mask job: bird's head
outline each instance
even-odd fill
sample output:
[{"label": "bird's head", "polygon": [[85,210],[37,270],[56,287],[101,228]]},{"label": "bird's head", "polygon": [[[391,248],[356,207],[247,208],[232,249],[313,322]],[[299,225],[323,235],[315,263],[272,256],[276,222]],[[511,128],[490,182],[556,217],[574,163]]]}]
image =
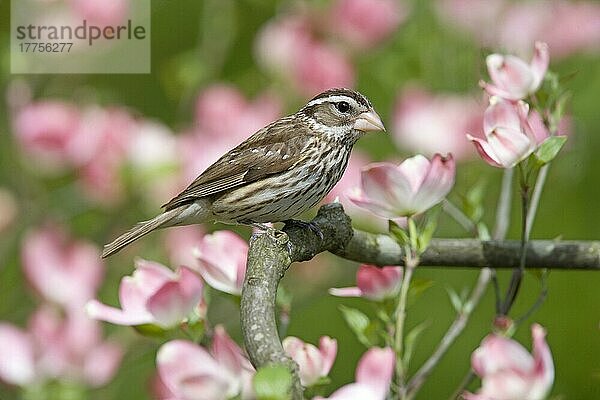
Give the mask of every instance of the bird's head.
[{"label": "bird's head", "polygon": [[299,112],[304,118],[306,118],[314,131],[324,135],[330,135],[334,137],[345,137],[352,136],[358,138],[363,134],[370,131],[385,131],[385,128],[379,116],[368,99],[358,92],[349,89],[341,88],[336,88],[325,91],[316,96],[307,103]]}]

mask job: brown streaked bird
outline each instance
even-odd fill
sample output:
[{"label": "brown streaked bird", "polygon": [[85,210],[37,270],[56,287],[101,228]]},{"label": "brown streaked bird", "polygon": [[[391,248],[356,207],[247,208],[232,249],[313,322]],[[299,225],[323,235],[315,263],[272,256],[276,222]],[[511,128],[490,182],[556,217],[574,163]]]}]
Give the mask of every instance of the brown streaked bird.
[{"label": "brown streaked bird", "polygon": [[370,131],[385,131],[384,125],[368,99],[358,92],[348,89],[330,89],[316,96],[297,112],[273,122],[255,133],[239,145],[225,154],[196,178],[187,188],[163,206],[164,212],[150,220],[140,223],[104,247],[102,258],[107,257],[155,229],[213,221],[260,226],[264,223],[288,221],[314,206],[323,199],[344,174],[353,145],[362,135]]}]

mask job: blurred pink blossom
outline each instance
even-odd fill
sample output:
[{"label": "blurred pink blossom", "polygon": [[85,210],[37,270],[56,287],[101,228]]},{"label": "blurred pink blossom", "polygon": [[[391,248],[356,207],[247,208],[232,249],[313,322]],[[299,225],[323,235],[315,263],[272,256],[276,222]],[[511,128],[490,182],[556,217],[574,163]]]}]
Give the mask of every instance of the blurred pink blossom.
[{"label": "blurred pink blossom", "polygon": [[282,344],[285,352],[298,364],[300,378],[302,385],[306,387],[311,386],[319,382],[320,378],[327,376],[335,360],[337,352],[337,341],[327,336],[321,337],[319,341],[319,348],[309,343],[305,343],[300,338],[289,336],[283,340]]},{"label": "blurred pink blossom", "polygon": [[255,46],[255,53],[258,63],[264,68],[278,74],[285,75],[289,74],[294,67],[299,55],[299,49],[304,49],[310,46],[312,42],[312,29],[310,20],[304,15],[297,13],[277,17],[263,26],[256,39]]},{"label": "blurred pink blossom", "polygon": [[497,34],[494,28],[497,24],[506,6],[506,0],[438,0],[435,4],[436,10],[441,19],[456,26],[470,34],[484,45],[491,45],[494,41]]},{"label": "blurred pink blossom", "polygon": [[182,226],[175,229],[169,229],[165,231],[164,243],[172,265],[186,266],[193,269],[197,262],[196,258],[194,255],[194,248],[198,246],[205,234],[204,229],[202,225],[189,225],[185,226]]},{"label": "blurred pink blossom", "polygon": [[179,174],[182,167],[182,161],[178,151],[177,137],[165,125],[149,120],[140,120],[127,146],[126,155],[132,178],[136,182],[135,189],[144,196],[150,206],[158,207],[163,204],[165,198],[171,197],[177,194],[179,187],[178,182]]},{"label": "blurred pink blossom", "polygon": [[233,232],[226,230],[221,230],[204,236],[199,245],[194,251],[194,255],[197,259],[196,268],[202,276],[206,283],[212,287],[218,290],[235,295],[240,295],[245,274],[248,249],[248,244],[240,236]]},{"label": "blurred pink blossom", "polygon": [[363,297],[371,300],[380,301],[387,298],[392,298],[398,295],[402,282],[403,271],[401,267],[389,266],[380,267],[366,264],[361,264],[358,269],[356,275],[357,287],[335,288],[329,289],[329,293],[335,296],[346,297]]},{"label": "blurred pink blossom", "polygon": [[528,104],[521,101],[515,104],[501,98],[491,97],[489,106],[484,114],[484,131],[487,141],[467,135],[468,140],[472,141],[481,157],[490,165],[502,168],[511,168],[521,161],[528,157],[547,136],[547,131],[538,130],[536,135],[530,124],[528,115],[529,111]]},{"label": "blurred pink blossom", "polygon": [[122,189],[122,183],[118,175],[125,158],[130,141],[138,128],[136,120],[125,110],[120,108],[102,108],[98,106],[91,106],[81,111],[73,105],[59,101],[44,100],[28,104],[17,110],[14,119],[14,133],[26,153],[31,155],[32,164],[39,163],[38,170],[44,173],[72,168],[78,176],[78,182],[89,197],[104,204],[110,204],[119,199]]},{"label": "blurred pink blossom", "polygon": [[210,352],[192,342],[183,340],[174,340],[166,343],[159,350],[157,356],[157,368],[161,379],[177,400],[224,400],[240,395],[242,399],[251,398],[249,390],[244,386],[249,384],[254,371],[249,362],[235,342],[232,341],[221,326],[216,326],[212,347]]},{"label": "blurred pink blossom", "polygon": [[27,332],[8,323],[0,323],[0,380],[20,386],[43,383],[48,380],[73,380],[95,387],[103,386],[113,377],[120,364],[123,352],[120,346],[114,343],[102,341],[100,326],[94,321],[89,319],[80,312],[68,312],[64,315],[49,307],[43,306],[32,315]]},{"label": "blurred pink blossom", "polygon": [[381,217],[390,219],[422,213],[444,199],[454,185],[455,171],[455,163],[451,154],[444,158],[439,154],[435,154],[431,161],[421,155],[408,158],[398,165],[390,163],[374,163],[364,169],[361,176],[361,188],[356,188],[349,196],[350,200],[359,206],[364,208]]},{"label": "blurred pink blossom", "polygon": [[502,48],[521,55],[527,54],[530,50],[531,44],[536,41],[543,41],[547,43],[555,59],[566,57],[579,52],[590,52],[597,53],[600,49],[600,5],[590,1],[542,0],[520,2],[501,0],[438,0],[436,7],[441,18],[450,23],[471,34],[473,38],[486,46]]},{"label": "blurred pink blossom", "polygon": [[[541,0],[534,2],[510,2],[502,21],[498,26],[499,31],[497,37],[501,46],[524,55],[534,41],[541,40],[547,43],[552,52],[553,58],[562,58],[580,52],[592,52],[597,53],[600,49],[600,4],[588,1]],[[520,32],[516,36],[514,32]]]},{"label": "blurred pink blossom", "polygon": [[519,58],[511,55],[490,54],[486,59],[489,74],[493,83],[480,82],[480,85],[492,96],[498,96],[512,101],[523,99],[529,95],[537,91],[541,84],[548,68],[549,60],[549,53],[547,43],[535,42],[535,52],[532,60],[529,65]]},{"label": "blurred pink blossom", "polygon": [[90,198],[105,204],[111,204],[119,200],[122,194],[122,182],[119,176],[120,170],[126,159],[128,148],[139,127],[136,120],[126,110],[119,108],[111,108],[89,107],[83,111],[78,132],[71,144],[70,152],[84,190]]},{"label": "blurred pink blossom", "polygon": [[281,100],[270,93],[266,92],[249,101],[239,90],[233,86],[225,84],[213,84],[201,92],[197,99],[195,116],[199,132],[216,140],[229,140],[232,147],[236,145],[264,126],[281,116],[282,108]]},{"label": "blurred pink blossom", "polygon": [[31,159],[43,165],[45,170],[49,169],[65,168],[69,163],[71,153],[70,149],[73,138],[77,133],[80,121],[80,112],[72,105],[61,101],[45,100],[26,105],[19,109],[13,119],[14,134],[26,153],[32,156]]},{"label": "blurred pink blossom", "polygon": [[431,156],[436,153],[452,153],[458,161],[473,155],[468,140],[464,140],[464,132],[476,132],[481,129],[482,115],[485,107],[473,98],[454,94],[433,94],[418,86],[410,86],[402,91],[394,108],[393,125],[393,136],[399,147]]},{"label": "blurred pink blossom", "polygon": [[333,87],[354,87],[355,75],[353,66],[349,60],[341,51],[330,45],[316,42],[306,48],[299,58],[296,61],[293,71],[293,80],[298,90],[305,95],[311,96]]},{"label": "blurred pink blossom", "polygon": [[160,374],[157,371],[152,377],[149,382],[149,390],[153,399],[158,400],[172,400],[176,399],[175,394],[167,386],[161,378]]},{"label": "blurred pink blossom", "polygon": [[347,56],[332,44],[317,39],[315,24],[305,14],[298,13],[278,17],[266,24],[257,37],[255,49],[258,62],[269,70],[277,73],[290,80],[299,92],[306,96],[311,96],[326,89],[333,87],[352,87],[354,83],[354,69]]},{"label": "blurred pink blossom", "polygon": [[54,226],[48,226],[31,232],[25,236],[22,248],[22,257],[23,269],[28,282],[44,299],[61,305],[66,308],[80,308],[89,300],[93,298],[103,278],[104,272],[99,249],[94,245],[85,241],[76,241],[70,238],[61,228]]},{"label": "blurred pink blossom", "polygon": [[86,310],[89,316],[96,319],[122,325],[134,325],[153,324],[165,328],[171,328],[183,322],[197,307],[202,297],[203,289],[203,284],[201,280],[193,271],[186,267],[181,267],[175,272],[158,263],[137,259],[136,264],[136,269],[132,275],[124,277],[121,281],[119,289],[119,298],[122,309],[119,309],[105,305],[96,300],[92,300],[86,304]]},{"label": "blurred pink blossom", "polygon": [[336,0],[332,6],[328,19],[331,23],[332,31],[339,39],[359,48],[368,48],[376,45],[391,35],[406,18],[408,14],[408,6],[403,2],[395,0]]},{"label": "blurred pink blossom", "polygon": [[[355,383],[348,384],[335,391],[328,399],[333,400],[385,400],[388,394],[390,387],[394,370],[395,360],[395,356],[394,352],[390,347],[384,348],[371,348],[362,356],[358,363],[356,371],[356,379]],[[315,400],[323,400],[324,398],[316,396]]]},{"label": "blurred pink blossom", "polygon": [[88,24],[103,26],[108,25],[118,25],[124,21],[129,11],[129,0],[104,0],[100,1],[94,0],[69,0],[75,13],[79,15],[82,18],[88,21]]},{"label": "blurred pink blossom", "polygon": [[552,386],[554,378],[554,365],[549,347],[545,339],[546,333],[543,327],[535,323],[532,327],[533,349],[531,354],[516,341],[494,334],[488,335],[474,352],[472,356],[472,367],[475,372],[482,380],[482,387],[476,394],[468,393],[462,394],[466,400],[540,400],[545,399]]}]

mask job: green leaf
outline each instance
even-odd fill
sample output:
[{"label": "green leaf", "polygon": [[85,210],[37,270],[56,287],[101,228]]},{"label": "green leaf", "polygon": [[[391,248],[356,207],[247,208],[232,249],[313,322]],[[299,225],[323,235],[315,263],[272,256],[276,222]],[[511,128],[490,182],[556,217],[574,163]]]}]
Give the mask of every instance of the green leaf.
[{"label": "green leaf", "polygon": [[410,284],[408,295],[409,301],[411,303],[415,301],[419,297],[428,289],[433,286],[434,282],[435,281],[427,279],[419,278],[413,278]]},{"label": "green leaf", "polygon": [[433,209],[427,213],[426,221],[424,226],[421,230],[417,239],[417,250],[418,254],[422,254],[425,251],[429,244],[437,227],[437,221],[441,208],[437,208]]},{"label": "green leaf", "polygon": [[133,327],[136,331],[144,336],[158,338],[165,338],[168,332],[168,331],[164,329],[157,325],[151,324],[143,324],[134,326]]},{"label": "green leaf", "polygon": [[399,225],[394,221],[389,219],[388,224],[388,229],[390,233],[401,246],[402,246],[409,243],[409,237],[406,231]]},{"label": "green leaf", "polygon": [[476,184],[469,188],[465,195],[462,196],[462,210],[469,219],[475,223],[476,223],[482,219],[484,212],[483,201],[485,196],[487,184],[487,180],[481,178]]},{"label": "green leaf", "polygon": [[558,132],[560,122],[564,116],[565,110],[568,104],[570,104],[571,97],[571,93],[564,93],[557,97],[554,107],[550,115],[549,128],[551,133],[556,133],[561,134],[561,132]]},{"label": "green leaf", "polygon": [[567,136],[550,136],[540,145],[538,149],[535,153],[535,157],[537,162],[540,166],[547,164],[555,158],[560,150],[563,146],[567,139]]},{"label": "green leaf", "polygon": [[258,370],[253,379],[253,385],[256,396],[258,400],[286,400],[291,399],[292,376],[289,370],[283,366],[279,365],[269,365]]},{"label": "green leaf", "polygon": [[428,327],[429,323],[425,321],[419,324],[415,327],[406,335],[405,342],[405,347],[403,361],[405,366],[409,365],[411,359],[419,337],[424,330]]},{"label": "green leaf", "polygon": [[373,342],[369,338],[368,334],[370,334],[373,329],[372,324],[368,316],[362,312],[356,309],[348,307],[341,305],[340,310],[346,322],[350,328],[354,333],[361,344],[365,345],[367,347],[373,346]]},{"label": "green leaf", "polygon": [[189,318],[187,324],[187,330],[191,337],[194,342],[199,343],[203,337],[205,332],[205,320],[197,318]]}]

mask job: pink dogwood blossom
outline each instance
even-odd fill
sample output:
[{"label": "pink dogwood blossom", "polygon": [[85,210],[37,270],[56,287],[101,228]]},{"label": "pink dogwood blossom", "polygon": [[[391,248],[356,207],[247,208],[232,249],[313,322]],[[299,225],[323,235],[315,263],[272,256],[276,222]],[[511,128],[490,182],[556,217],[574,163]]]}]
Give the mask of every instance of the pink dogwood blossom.
[{"label": "pink dogwood blossom", "polygon": [[168,342],[161,347],[157,354],[157,366],[160,379],[177,400],[225,400],[241,394],[242,400],[251,398],[249,387],[254,370],[240,348],[229,337],[221,326],[216,326],[212,347],[210,352],[194,343],[186,340],[175,340]]},{"label": "pink dogwood blossom", "polygon": [[[394,351],[388,347],[386,348],[371,348],[360,358],[356,371],[356,379],[355,383],[348,384],[335,391],[328,399],[331,400],[385,400],[389,391],[394,369],[395,359]],[[315,400],[323,400],[324,398],[316,396]]]},{"label": "pink dogwood blossom", "polygon": [[529,109],[527,104],[521,101],[515,104],[501,98],[491,97],[489,106],[484,114],[484,133],[487,140],[479,139],[467,134],[467,138],[472,141],[481,157],[490,165],[502,168],[511,168],[529,156],[538,146],[539,142],[546,138],[548,132],[538,129],[535,133],[529,121]]},{"label": "pink dogwood blossom", "polygon": [[336,357],[337,351],[337,342],[336,340],[326,336],[321,337],[319,341],[319,348],[309,343],[306,343],[297,337],[289,336],[284,339],[282,343],[285,352],[298,364],[300,379],[303,386],[310,386],[316,384],[321,377],[326,377],[329,373]]},{"label": "pink dogwood blossom", "polygon": [[329,44],[318,42],[314,42],[309,45],[297,60],[296,66],[292,71],[293,80],[298,90],[305,95],[311,96],[333,87],[354,87],[355,75],[354,68],[350,61],[341,51]]},{"label": "pink dogwood blossom", "polygon": [[363,297],[371,300],[380,301],[387,298],[394,297],[399,293],[402,281],[403,272],[401,267],[390,266],[378,267],[373,265],[361,264],[358,269],[356,275],[357,287],[337,288],[333,288],[329,289],[329,293],[335,296],[348,297]]},{"label": "pink dogwood blossom", "polygon": [[282,108],[281,100],[272,93],[265,92],[257,96],[252,100],[248,100],[239,89],[231,85],[219,83],[211,85],[203,90],[199,95],[196,102],[195,117],[198,130],[202,135],[206,135],[214,140],[230,140],[231,148],[255,132],[281,116]]},{"label": "pink dogwood blossom", "polygon": [[22,257],[23,269],[28,282],[44,299],[58,304],[66,308],[73,308],[82,307],[86,302],[94,297],[103,277],[104,272],[99,250],[95,245],[85,241],[76,241],[69,237],[59,226],[47,226],[31,232],[25,236],[22,249]]},{"label": "pink dogwood blossom", "polygon": [[44,100],[25,105],[17,111],[13,121],[13,128],[15,136],[25,152],[30,155],[35,162],[43,165],[45,170],[49,168],[53,170],[64,168],[68,165],[71,157],[71,143],[77,133],[80,121],[80,111],[72,105],[58,100]]},{"label": "pink dogwood blossom", "polygon": [[281,16],[267,23],[258,35],[255,49],[258,62],[266,68],[290,81],[300,93],[306,96],[310,96],[332,87],[352,87],[355,80],[354,68],[347,56],[334,44],[318,38],[317,29],[315,25],[307,15],[301,11],[297,11],[288,15]]},{"label": "pink dogwood blossom", "polygon": [[482,380],[482,388],[475,394],[466,392],[463,396],[467,400],[540,400],[545,399],[552,386],[554,378],[554,366],[551,353],[545,338],[547,332],[539,325],[535,323],[532,327],[533,349],[531,354],[521,345],[516,341],[494,334],[487,336],[473,354],[471,359],[473,370]]},{"label": "pink dogwood blossom", "polygon": [[70,311],[63,315],[57,310],[44,305],[31,316],[28,329],[24,330],[7,323],[0,323],[0,379],[8,383],[20,386],[44,383],[49,380],[77,381],[92,387],[98,387],[107,383],[114,375],[121,361],[123,351],[119,345],[102,340],[100,326],[78,311]]},{"label": "pink dogwood blossom", "polygon": [[170,328],[184,321],[194,310],[198,305],[201,299],[203,291],[203,285],[201,279],[191,270],[187,267],[181,267],[175,272],[160,264],[141,259],[137,259],[136,264],[136,269],[133,274],[122,279],[119,288],[119,297],[122,309],[119,309],[105,305],[95,300],[91,300],[86,307],[88,314],[93,318],[121,325],[131,325],[154,324],[164,328]]},{"label": "pink dogwood blossom", "polygon": [[530,64],[525,63],[521,58],[511,55],[490,54],[486,60],[488,70],[492,83],[480,82],[481,86],[492,96],[498,96],[510,100],[516,101],[524,98],[538,90],[546,73],[549,62],[549,51],[546,43],[536,42],[534,55]]},{"label": "pink dogwood blossom", "polygon": [[394,109],[393,120],[393,137],[400,148],[406,149],[430,156],[436,153],[451,153],[458,161],[472,156],[472,149],[469,144],[464,138],[464,132],[474,132],[481,130],[482,118],[485,107],[473,98],[461,95],[451,94],[433,94],[423,88],[412,85],[403,90],[399,97]]},{"label": "pink dogwood blossom", "polygon": [[454,184],[455,172],[455,163],[451,154],[444,158],[439,154],[435,154],[431,161],[421,155],[415,156],[407,159],[398,165],[390,163],[374,163],[366,167],[361,173],[361,189],[356,189],[348,196],[355,204],[368,210],[381,217],[390,219],[422,213],[441,201],[449,192]]},{"label": "pink dogwood blossom", "polygon": [[245,274],[248,249],[248,244],[237,234],[227,230],[223,230],[204,236],[198,247],[194,250],[194,254],[197,260],[196,268],[202,276],[206,283],[217,290],[236,295],[240,295]]},{"label": "pink dogwood blossom", "polygon": [[376,45],[391,35],[406,18],[408,13],[408,7],[404,2],[393,0],[336,0],[333,5],[328,19],[331,23],[333,32],[339,39],[359,48],[367,48]]}]

